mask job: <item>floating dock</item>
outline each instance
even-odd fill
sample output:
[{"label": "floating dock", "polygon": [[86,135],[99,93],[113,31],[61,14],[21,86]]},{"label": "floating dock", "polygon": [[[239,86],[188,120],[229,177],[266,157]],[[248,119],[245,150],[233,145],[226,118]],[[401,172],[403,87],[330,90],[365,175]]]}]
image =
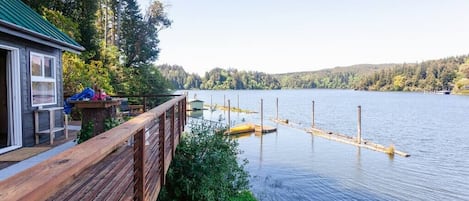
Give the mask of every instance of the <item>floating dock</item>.
[{"label": "floating dock", "polygon": [[272,121],[278,124],[285,125],[289,125],[289,120],[287,119],[269,119]]},{"label": "floating dock", "polygon": [[255,128],[255,132],[258,133],[267,133],[276,132],[277,130],[277,128],[270,126],[263,125],[261,130],[261,125],[256,125]]},{"label": "floating dock", "polygon": [[252,114],[258,113],[258,112],[245,109],[243,109],[235,107],[222,106],[214,105],[205,105],[205,109],[206,108],[210,110],[215,110],[228,111],[241,113]]},{"label": "floating dock", "polygon": [[313,135],[340,142],[357,146],[357,147],[361,147],[376,151],[381,152],[392,155],[395,154],[399,155],[403,157],[408,157],[411,155],[409,154],[401,151],[395,150],[393,145],[386,147],[382,145],[374,143],[370,141],[360,139],[361,143],[358,142],[357,138],[345,135],[338,133],[334,133],[329,131],[325,131],[317,128],[312,128],[307,131],[307,132],[313,134]]},{"label": "floating dock", "polygon": [[246,133],[254,133],[252,132],[259,133],[269,133],[274,132],[278,129],[276,128],[271,126],[263,125],[264,126],[254,124],[252,123],[245,123],[247,124],[243,124],[235,126],[229,129],[229,131],[226,131],[225,134],[230,135]]}]

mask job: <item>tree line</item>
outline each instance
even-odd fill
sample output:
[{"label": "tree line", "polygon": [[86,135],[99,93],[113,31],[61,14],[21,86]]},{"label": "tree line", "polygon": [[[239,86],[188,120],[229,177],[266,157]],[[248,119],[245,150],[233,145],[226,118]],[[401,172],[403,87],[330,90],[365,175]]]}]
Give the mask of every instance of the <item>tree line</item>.
[{"label": "tree line", "polygon": [[428,91],[451,90],[455,93],[469,93],[469,55],[465,55],[435,60],[425,61],[420,63],[386,64],[363,64],[315,71],[278,74],[270,74],[254,71],[239,71],[233,68],[227,69],[215,68],[205,73],[204,77],[194,74],[188,74],[182,66],[165,64],[157,66],[164,76],[170,81],[175,89],[269,89],[302,88],[324,88],[387,91]]},{"label": "tree line", "polygon": [[168,18],[162,2],[154,0],[143,16],[135,0],[22,0],[28,5],[50,22],[83,46],[86,50],[79,55],[67,52],[63,54],[62,61],[64,85],[64,96],[71,95],[82,90],[86,87],[92,87],[95,83],[109,94],[124,94],[133,95],[162,93],[167,91],[170,85],[162,76],[152,63],[157,59],[159,52],[158,32],[170,26],[172,21]]},{"label": "tree line", "polygon": [[205,73],[204,78],[194,73],[190,74],[186,72],[182,66],[165,64],[157,66],[157,67],[165,78],[171,82],[174,89],[197,89],[220,90],[233,89],[237,90],[244,89],[281,89],[280,82],[273,75],[255,71],[242,71],[232,68],[229,69],[215,68]]}]

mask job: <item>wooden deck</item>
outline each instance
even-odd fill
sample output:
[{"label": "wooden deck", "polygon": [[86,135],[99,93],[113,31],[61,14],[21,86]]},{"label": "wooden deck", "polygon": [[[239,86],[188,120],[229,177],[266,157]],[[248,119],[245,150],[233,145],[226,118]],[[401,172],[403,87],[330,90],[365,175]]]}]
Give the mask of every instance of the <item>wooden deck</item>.
[{"label": "wooden deck", "polygon": [[[46,147],[51,149],[58,146],[75,139],[78,132],[79,131],[73,130],[69,130],[69,137],[67,140],[64,135],[57,137],[52,145],[48,141],[34,146],[35,147]],[[14,150],[12,151],[7,153],[1,154],[3,155],[7,154],[12,155],[21,155],[15,157],[26,159],[30,157],[34,156],[40,153],[39,151],[38,153],[28,156],[20,156],[25,153],[23,153],[19,150]],[[21,161],[21,160],[10,161],[0,160],[0,170],[8,167],[17,163]]]},{"label": "wooden deck", "polygon": [[155,108],[118,126],[37,165],[31,168],[11,177],[0,183],[0,200],[156,200],[161,187],[165,182],[165,176],[186,122],[186,96],[178,96]]}]

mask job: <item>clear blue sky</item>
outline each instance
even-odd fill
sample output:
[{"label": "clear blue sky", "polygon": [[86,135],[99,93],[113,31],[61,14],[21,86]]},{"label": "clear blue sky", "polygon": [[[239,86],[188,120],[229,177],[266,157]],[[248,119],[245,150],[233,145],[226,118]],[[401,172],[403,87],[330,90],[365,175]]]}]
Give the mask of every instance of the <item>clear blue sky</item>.
[{"label": "clear blue sky", "polygon": [[[364,63],[411,63],[465,54],[469,54],[469,0],[293,0],[163,0],[173,24],[171,28],[159,33],[161,52],[157,63],[177,64],[183,66],[187,71],[201,74],[215,67],[243,69],[274,73],[315,70]],[[152,0],[138,0],[143,8]]]}]

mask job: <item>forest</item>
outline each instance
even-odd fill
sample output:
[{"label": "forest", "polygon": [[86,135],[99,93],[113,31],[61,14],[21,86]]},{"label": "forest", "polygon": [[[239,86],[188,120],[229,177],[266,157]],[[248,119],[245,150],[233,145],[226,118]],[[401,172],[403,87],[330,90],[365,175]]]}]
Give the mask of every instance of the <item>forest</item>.
[{"label": "forest", "polygon": [[456,94],[469,94],[469,55],[458,56],[426,61],[419,63],[387,64],[363,64],[315,71],[287,73],[283,74],[269,74],[253,71],[239,71],[233,68],[227,69],[215,68],[205,73],[204,77],[194,74],[188,74],[182,66],[172,65],[161,65],[157,66],[160,70],[163,76],[169,80],[175,89],[276,89],[299,88],[325,88],[382,91],[430,91],[449,90]]},{"label": "forest", "polygon": [[46,19],[87,49],[79,55],[68,52],[64,52],[62,59],[64,86],[64,96],[69,96],[81,91],[86,87],[92,87],[95,83],[109,94],[136,95],[166,93],[171,86],[152,64],[158,58],[159,48],[158,32],[171,26],[172,21],[168,18],[163,5],[160,1],[153,1],[147,10],[142,13],[135,0],[22,0]]},{"label": "forest", "polygon": [[219,90],[234,89],[238,90],[243,89],[281,89],[280,82],[273,76],[265,73],[253,71],[239,71],[233,68],[227,69],[215,68],[205,73],[203,78],[198,75],[193,73],[191,74],[187,73],[182,66],[165,64],[157,66],[157,67],[165,78],[167,78],[172,84],[175,89],[209,89]]}]

